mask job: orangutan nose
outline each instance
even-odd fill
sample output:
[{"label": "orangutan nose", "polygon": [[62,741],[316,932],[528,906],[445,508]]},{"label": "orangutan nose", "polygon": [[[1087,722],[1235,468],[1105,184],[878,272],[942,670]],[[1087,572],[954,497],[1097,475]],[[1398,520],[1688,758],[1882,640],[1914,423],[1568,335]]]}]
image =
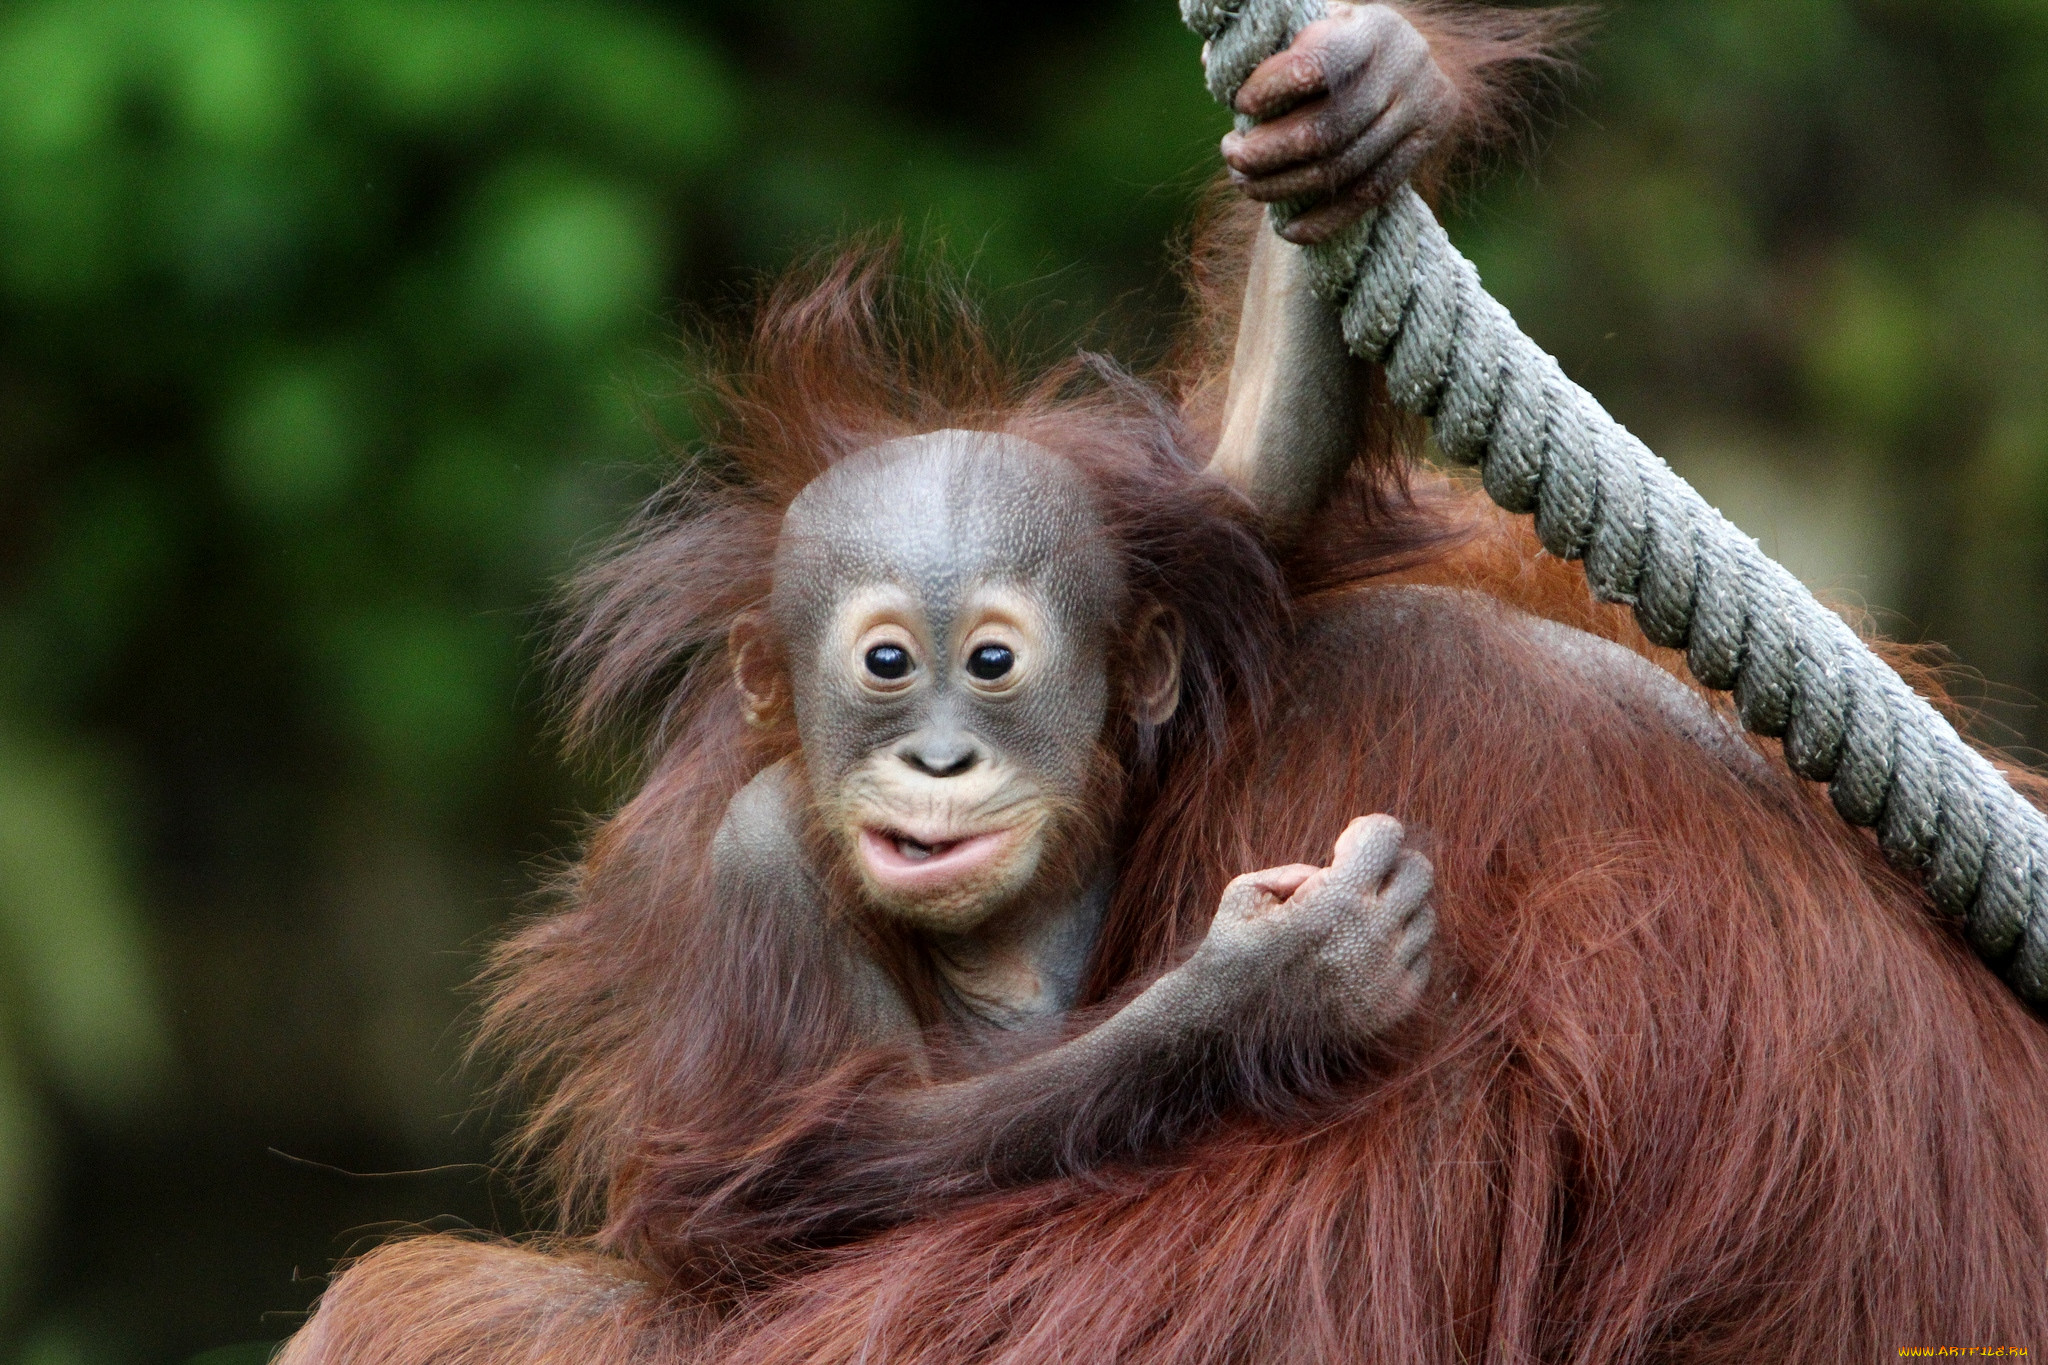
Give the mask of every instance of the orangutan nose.
[{"label": "orangutan nose", "polygon": [[897,754],[908,765],[927,776],[945,778],[962,775],[974,768],[983,756],[980,747],[972,737],[958,731],[922,732],[914,735],[898,748]]}]

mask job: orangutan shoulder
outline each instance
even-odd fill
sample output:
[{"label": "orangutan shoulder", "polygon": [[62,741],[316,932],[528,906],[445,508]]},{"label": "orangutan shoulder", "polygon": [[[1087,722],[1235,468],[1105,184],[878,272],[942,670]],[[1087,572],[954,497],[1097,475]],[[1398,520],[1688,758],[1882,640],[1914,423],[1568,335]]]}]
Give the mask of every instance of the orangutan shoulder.
[{"label": "orangutan shoulder", "polygon": [[830,893],[805,834],[809,795],[804,770],[795,758],[786,758],[762,770],[730,801],[711,848],[721,914],[771,928],[779,950],[789,962],[818,967],[843,990],[857,1037],[870,1044],[896,1043],[915,1035],[915,1023],[898,987],[845,918],[832,912]]},{"label": "orangutan shoulder", "polygon": [[1429,585],[1387,585],[1343,596],[1310,614],[1302,626],[1302,653],[1319,672],[1339,654],[1366,663],[1377,682],[1433,689],[1441,695],[1463,692],[1498,717],[1541,711],[1564,715],[1577,705],[1611,708],[1643,728],[1680,737],[1746,775],[1761,775],[1768,767],[1726,715],[1685,682],[1638,653],[1605,638],[1528,613],[1481,591]]},{"label": "orangutan shoulder", "polygon": [[805,866],[801,837],[803,804],[802,775],[794,759],[784,759],[758,772],[730,801],[713,841],[713,858],[722,871],[793,870]]}]

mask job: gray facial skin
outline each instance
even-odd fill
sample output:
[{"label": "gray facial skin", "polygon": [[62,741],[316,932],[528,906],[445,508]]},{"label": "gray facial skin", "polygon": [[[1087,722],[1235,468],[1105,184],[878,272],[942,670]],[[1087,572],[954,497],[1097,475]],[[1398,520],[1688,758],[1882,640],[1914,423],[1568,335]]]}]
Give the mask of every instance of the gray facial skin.
[{"label": "gray facial skin", "polygon": [[[1109,706],[1106,658],[1126,594],[1087,486],[1066,462],[1018,438],[945,431],[876,447],[837,466],[800,495],[786,517],[778,548],[771,616],[782,639],[813,797],[878,909],[926,932],[941,970],[965,1012],[1005,1026],[1070,1005],[1106,898],[1106,869],[1083,820]],[[879,676],[870,656],[887,650],[901,675]],[[978,677],[976,655],[994,651],[1001,674]]]},{"label": "gray facial skin", "polygon": [[[951,431],[881,445],[839,464],[794,501],[779,542],[769,618],[779,637],[804,758],[767,769],[732,803],[713,850],[720,904],[771,915],[857,1006],[869,1042],[919,1049],[908,1001],[859,940],[827,914],[824,877],[798,833],[813,810],[855,868],[870,911],[892,918],[928,945],[961,1021],[1005,1030],[1055,1018],[1071,1007],[1113,882],[1113,866],[1088,832],[1114,823],[1086,810],[1114,695],[1105,659],[1130,601],[1085,481],[1059,457],[1015,438]],[[1381,1034],[1415,1007],[1428,974],[1431,870],[1392,819],[1378,815],[1345,831],[1330,868],[1274,868],[1232,882],[1205,943],[1114,1015],[1078,1037],[983,1076],[873,1096],[863,1123],[920,1137],[906,1182],[987,1183],[1029,1178],[1078,1153],[1117,1150],[1123,1134],[1082,1132],[1096,1115],[1173,1110],[1179,1095],[1216,1096],[1201,1074],[1234,1054],[1215,1042],[1255,1018],[1307,1021],[1315,1043],[1352,1047]],[[1147,697],[1147,719],[1170,716],[1178,659],[1159,657],[1123,695]],[[767,653],[736,632],[737,672],[754,708],[771,707],[778,694],[750,661]],[[993,641],[1011,660],[999,678],[976,674],[975,655]],[[831,1185],[827,1159],[805,1179]],[[890,653],[882,677],[870,663],[877,647]]]},{"label": "gray facial skin", "polygon": [[[969,432],[943,432],[884,444],[841,463],[800,494],[787,514],[776,558],[773,615],[791,660],[797,712],[808,764],[822,783],[836,783],[869,754],[888,745],[939,766],[998,751],[1050,790],[1077,799],[1106,713],[1107,681],[1101,664],[1125,593],[1087,487],[1064,460],[1017,438]],[[961,654],[988,598],[1005,590],[1030,598],[1042,616],[1046,634],[1034,658],[1019,659],[1024,676],[999,692],[971,685]],[[850,641],[836,632],[851,587],[866,593],[909,629],[919,675],[900,691],[878,691],[844,665]]]}]

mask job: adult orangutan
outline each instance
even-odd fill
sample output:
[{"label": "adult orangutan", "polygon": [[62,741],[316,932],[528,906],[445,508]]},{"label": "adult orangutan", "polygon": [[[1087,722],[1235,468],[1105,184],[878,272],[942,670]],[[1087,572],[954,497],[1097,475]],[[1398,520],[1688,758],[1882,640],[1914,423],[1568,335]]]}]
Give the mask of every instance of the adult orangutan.
[{"label": "adult orangutan", "polygon": [[[1331,1360],[1864,1361],[1918,1344],[2040,1344],[2048,1323],[2048,1035],[1864,837],[1731,726],[1577,576],[1455,485],[1403,475],[1414,439],[1316,319],[1287,248],[1246,220],[1214,230],[1198,262],[1206,310],[1178,365],[1147,382],[1087,356],[1029,382],[1002,370],[967,318],[910,316],[862,256],[778,289],[731,368],[706,452],[586,584],[568,654],[579,670],[578,735],[646,724],[646,785],[593,839],[562,908],[500,950],[486,1032],[538,1097],[524,1140],[559,1190],[564,1238],[545,1245],[428,1236],[384,1246],[339,1276],[286,1362],[1327,1361]],[[1294,235],[1332,231],[1482,120],[1489,77],[1539,32],[1512,14],[1340,6],[1253,77],[1239,104],[1268,123],[1225,144],[1235,181],[1258,199],[1320,199]]]}]

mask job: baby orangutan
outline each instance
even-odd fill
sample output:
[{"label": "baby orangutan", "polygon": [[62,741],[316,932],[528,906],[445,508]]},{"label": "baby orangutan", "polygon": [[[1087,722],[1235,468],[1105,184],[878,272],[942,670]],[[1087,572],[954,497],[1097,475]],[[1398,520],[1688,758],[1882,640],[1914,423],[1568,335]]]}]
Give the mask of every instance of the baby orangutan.
[{"label": "baby orangutan", "polygon": [[[813,1275],[993,1216],[1010,1200],[1066,1201],[1167,1180],[1218,1150],[1274,1150],[1269,1133],[1316,1142],[1332,1113],[1404,1075],[1384,1041],[1422,995],[1434,943],[1433,868],[1376,809],[1419,814],[1440,841],[1453,826],[1412,806],[1429,784],[1363,789],[1326,780],[1374,734],[1347,721],[1354,698],[1393,696],[1339,681],[1330,660],[1400,661],[1413,625],[1389,623],[1402,647],[1318,652],[1319,602],[1290,580],[1285,546],[1354,466],[1379,479],[1394,451],[1293,245],[1219,225],[1193,369],[1162,389],[1082,357],[1037,380],[1007,371],[968,324],[926,354],[898,354],[881,266],[860,256],[774,291],[724,377],[704,453],[618,550],[584,576],[564,653],[579,696],[568,728],[585,743],[651,718],[638,790],[594,831],[557,907],[496,949],[480,1037],[530,1103],[510,1153],[555,1192],[557,1243],[421,1236],[380,1247],[339,1276],[283,1365],[909,1359],[854,1332],[830,1351],[731,1348]],[[1246,86],[1224,159],[1245,198],[1295,206],[1288,236],[1303,243],[1340,228],[1404,179],[1433,180],[1455,147],[1499,123],[1503,71],[1540,51],[1546,23],[1531,11],[1334,3]],[[1343,518],[1330,544],[1345,584],[1422,559],[1446,530],[1426,516],[1361,525]],[[1159,1305],[1265,1302],[1191,1272]],[[1079,1321],[1017,1358],[1092,1353],[1103,1324]],[[1258,818],[1216,833],[1243,790],[1266,799]],[[1315,1226],[1386,1228],[1329,1208]],[[926,1326],[978,1330],[951,1311],[919,1314]],[[1059,1178],[1142,1164],[1130,1177]],[[982,1359],[950,1344],[931,1359]]]},{"label": "baby orangutan", "polygon": [[790,706],[802,751],[762,771],[730,803],[712,850],[719,913],[764,917],[777,936],[806,944],[810,971],[789,987],[835,993],[851,1005],[860,1044],[909,1054],[908,1074],[861,1089],[853,1105],[788,1133],[746,1172],[705,1170],[707,1216],[726,1242],[760,1216],[808,1242],[910,1217],[932,1202],[1153,1152],[1308,1058],[1308,1075],[1362,1052],[1416,1006],[1429,970],[1431,867],[1386,815],[1352,821],[1327,867],[1283,866],[1236,878],[1196,950],[1086,1032],[964,1079],[934,1080],[920,1042],[934,1017],[960,1040],[1057,1025],[1076,1000],[1117,873],[1110,849],[1124,776],[1114,737],[1153,731],[1171,719],[1180,698],[1180,635],[1172,615],[1133,592],[1082,475],[1058,454],[1014,436],[945,430],[877,446],[839,462],[794,499],[777,544],[770,604],[734,627],[731,654],[752,721],[765,726]]}]

